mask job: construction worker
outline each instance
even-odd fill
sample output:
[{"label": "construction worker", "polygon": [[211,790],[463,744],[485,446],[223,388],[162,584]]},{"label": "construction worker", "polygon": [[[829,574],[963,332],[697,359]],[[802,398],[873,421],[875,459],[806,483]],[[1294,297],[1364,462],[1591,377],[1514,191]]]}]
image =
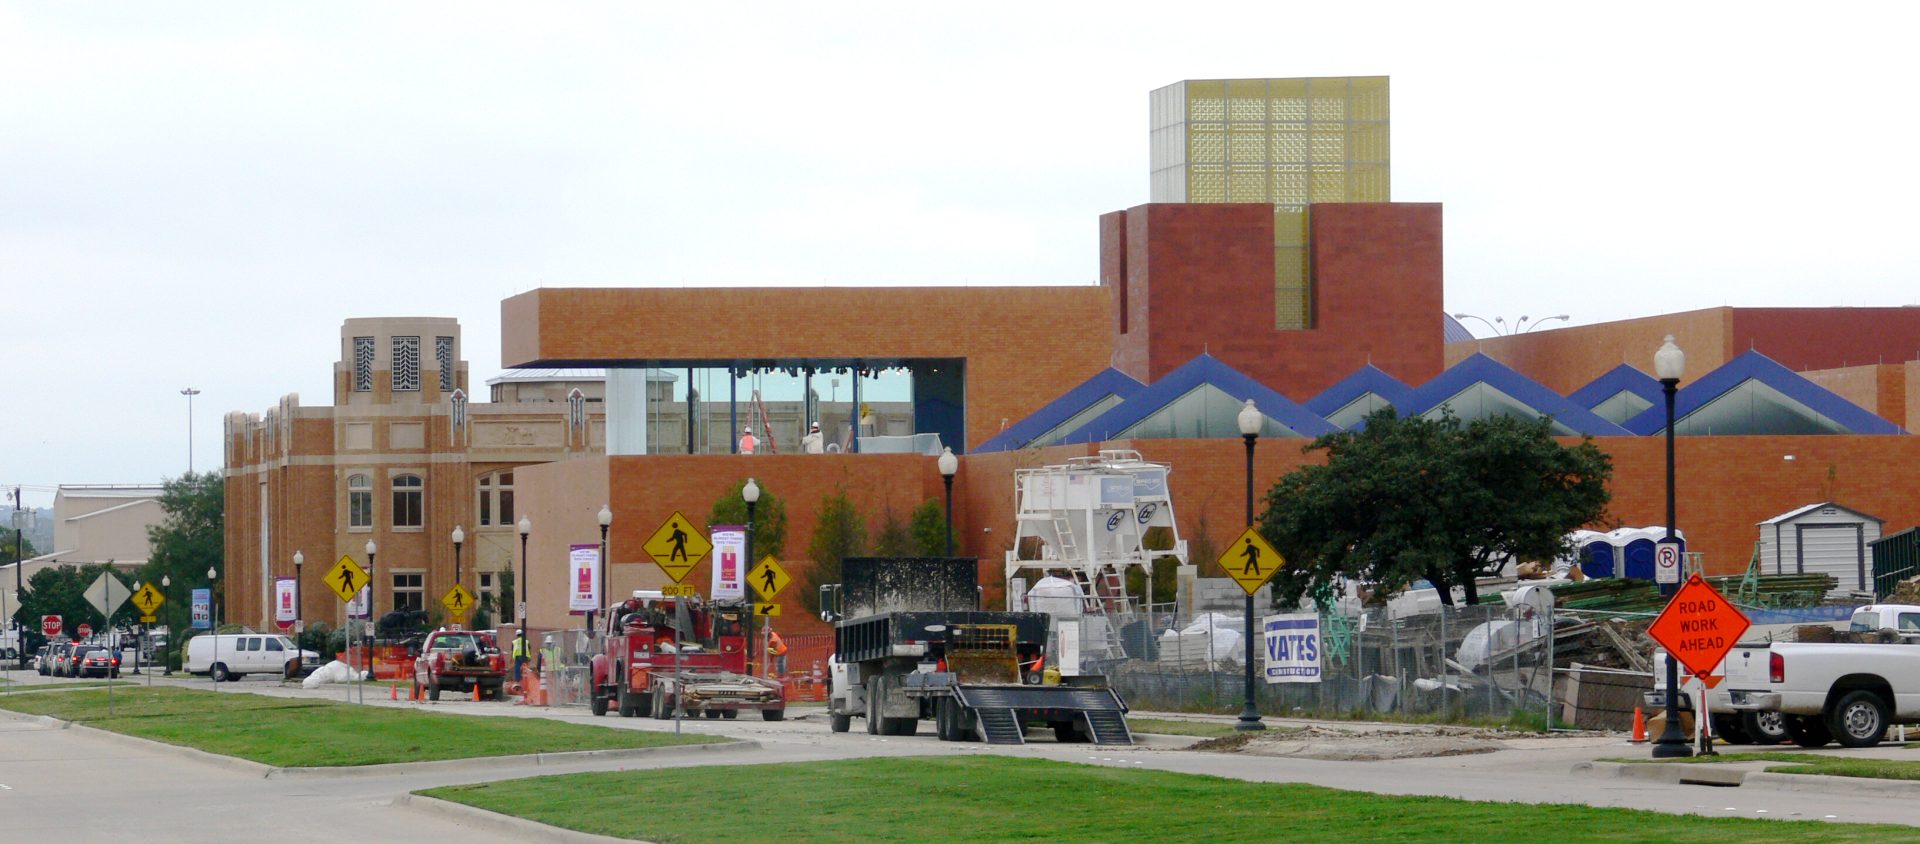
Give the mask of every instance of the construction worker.
[{"label": "construction worker", "polygon": [[804,452],[810,454],[824,454],[824,444],[819,424],[815,422],[810,425],[809,433],[801,439]]},{"label": "construction worker", "polygon": [[743,427],[743,433],[739,440],[739,453],[745,455],[754,455],[758,440],[753,434],[751,427]]},{"label": "construction worker", "polygon": [[513,667],[512,672],[512,680],[517,683],[523,679],[523,668],[529,657],[529,648],[523,628],[513,641],[512,650]]},{"label": "construction worker", "polygon": [[788,647],[778,633],[768,627],[768,651],[775,659],[773,674],[778,675],[786,673],[786,668]]}]

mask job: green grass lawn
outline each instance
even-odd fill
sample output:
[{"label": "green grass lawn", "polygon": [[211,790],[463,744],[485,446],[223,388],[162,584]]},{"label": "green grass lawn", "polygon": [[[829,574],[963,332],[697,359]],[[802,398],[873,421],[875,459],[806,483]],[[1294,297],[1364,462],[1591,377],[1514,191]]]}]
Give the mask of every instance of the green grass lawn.
[{"label": "green grass lawn", "polygon": [[[552,776],[427,790],[423,794],[575,830],[676,844],[753,841],[808,842],[1102,842],[1147,841],[1265,842],[1288,840],[1341,841],[1752,841],[1920,841],[1920,828],[1672,815],[1626,809],[1480,802],[1342,791],[1314,786],[1258,783],[1167,772],[983,755],[954,757],[919,757]],[[754,795],[777,795],[776,810],[743,810],[742,799],[688,799],[710,791],[715,783],[732,783],[750,805]],[[635,806],[672,806],[672,811],[636,811]]]},{"label": "green grass lawn", "polygon": [[600,749],[634,748],[724,741],[720,738],[580,725],[535,718],[446,715],[418,710],[348,705],[331,701],[277,698],[251,694],[170,688],[116,687],[111,718],[104,689],[0,698],[0,708],[37,715],[48,715],[93,727],[283,767],[332,767]]},{"label": "green grass lawn", "polygon": [[1780,773],[1843,776],[1899,780],[1920,780],[1920,760],[1900,760],[1866,757],[1787,752],[1753,752],[1749,753],[1722,753],[1711,756],[1699,756],[1671,759],[1626,759],[1616,760],[1637,763],[1718,763],[1764,761],[1787,763],[1767,767],[1767,771]]}]

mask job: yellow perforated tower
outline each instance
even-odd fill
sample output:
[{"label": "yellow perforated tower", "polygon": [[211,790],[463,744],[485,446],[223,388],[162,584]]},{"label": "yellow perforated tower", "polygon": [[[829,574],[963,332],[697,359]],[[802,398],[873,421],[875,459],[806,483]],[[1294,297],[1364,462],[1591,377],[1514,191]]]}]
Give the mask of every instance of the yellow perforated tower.
[{"label": "yellow perforated tower", "polygon": [[1311,328],[1313,311],[1307,236],[1307,207],[1314,202],[1390,202],[1389,81],[1385,76],[1275,79],[1185,80],[1151,93],[1151,201],[1178,203],[1258,202],[1275,206],[1275,250],[1276,328]]}]

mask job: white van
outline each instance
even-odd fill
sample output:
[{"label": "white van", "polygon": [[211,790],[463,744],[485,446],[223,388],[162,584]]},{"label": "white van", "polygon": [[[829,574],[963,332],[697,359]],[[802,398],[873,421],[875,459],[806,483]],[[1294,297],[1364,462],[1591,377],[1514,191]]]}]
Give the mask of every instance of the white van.
[{"label": "white van", "polygon": [[320,657],[313,651],[299,651],[288,637],[276,634],[239,633],[198,635],[188,640],[184,667],[189,674],[209,674],[217,681],[236,681],[248,673],[268,673],[289,676],[295,660],[300,659],[314,665]]}]

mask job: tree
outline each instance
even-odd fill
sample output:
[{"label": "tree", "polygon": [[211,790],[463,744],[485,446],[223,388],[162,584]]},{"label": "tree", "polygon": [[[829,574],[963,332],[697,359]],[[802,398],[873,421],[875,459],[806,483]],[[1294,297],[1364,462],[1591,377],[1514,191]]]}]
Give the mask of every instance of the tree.
[{"label": "tree", "polygon": [[[129,626],[137,621],[138,611],[129,603],[123,603],[110,618],[104,618],[85,596],[85,590],[104,573],[114,570],[110,563],[92,563],[79,566],[67,564],[42,568],[27,579],[28,592],[21,598],[21,618],[35,620],[34,629],[41,615],[61,615],[67,637],[77,636],[77,627],[84,622],[102,632],[113,626]],[[128,577],[114,572],[122,586],[121,597],[130,594]]]},{"label": "tree", "polygon": [[942,502],[937,499],[928,499],[914,509],[910,517],[908,530],[911,535],[913,547],[920,556],[944,556],[946,552],[946,523]]},{"label": "tree", "polygon": [[883,509],[881,530],[874,543],[874,552],[877,556],[888,557],[909,557],[922,555],[915,546],[914,537],[910,532],[908,525],[900,520],[891,507],[887,506]]},{"label": "tree", "polygon": [[841,579],[842,561],[847,556],[859,556],[867,551],[867,536],[862,517],[842,486],[837,486],[834,492],[823,496],[815,528],[808,549],[808,557],[813,564],[799,574],[804,588],[799,597],[804,607],[811,613],[818,613],[818,586],[839,583]]},{"label": "tree", "polygon": [[160,587],[163,577],[171,580],[171,586],[164,589],[166,600],[159,613],[160,618],[175,634],[168,639],[175,648],[186,638],[179,634],[190,625],[190,590],[208,585],[206,572],[210,566],[223,574],[213,586],[218,591],[224,584],[224,480],[218,471],[188,473],[165,483],[159,502],[165,516],[161,524],[148,527],[151,556],[139,572],[139,581]]},{"label": "tree", "polygon": [[[747,563],[750,569],[758,560],[770,555],[779,560],[783,556],[787,525],[787,518],[784,500],[773,494],[764,484],[760,484],[761,493],[754,510],[752,552],[756,559]],[[747,525],[746,508],[743,493],[746,480],[743,480],[714,503],[708,519],[708,525]]]},{"label": "tree", "polygon": [[1308,589],[1343,576],[1373,583],[1377,591],[1391,596],[1421,578],[1431,582],[1450,606],[1452,586],[1462,586],[1468,604],[1478,603],[1475,577],[1495,572],[1506,560],[1545,559],[1567,552],[1569,531],[1604,519],[1612,461],[1588,439],[1568,448],[1553,440],[1551,419],[1500,417],[1464,423],[1449,413],[1438,419],[1401,417],[1388,407],[1368,417],[1363,428],[1318,437],[1305,450],[1327,452],[1326,465],[1302,467],[1280,479],[1265,495],[1260,531],[1289,561],[1275,581],[1283,602],[1293,602]]},{"label": "tree", "polygon": [[510,564],[496,575],[497,589],[497,597],[491,601],[491,606],[497,609],[501,624],[510,624],[515,622],[515,576]]}]

